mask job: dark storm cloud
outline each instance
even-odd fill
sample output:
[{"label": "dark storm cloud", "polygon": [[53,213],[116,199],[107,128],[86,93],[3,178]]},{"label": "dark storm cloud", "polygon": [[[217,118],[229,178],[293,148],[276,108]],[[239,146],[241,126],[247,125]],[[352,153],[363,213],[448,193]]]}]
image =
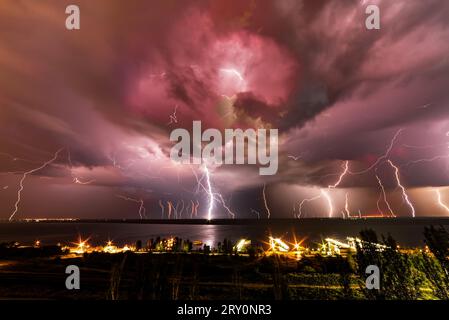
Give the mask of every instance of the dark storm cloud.
[{"label": "dark storm cloud", "polygon": [[[392,137],[399,129],[403,130],[390,156],[397,163],[408,186],[447,186],[447,166],[443,159],[435,162],[409,163],[421,159],[430,159],[447,154],[449,62],[448,27],[449,5],[443,0],[417,1],[375,1],[381,8],[381,31],[367,31],[364,26],[364,4],[359,1],[163,1],[78,1],[81,11],[81,30],[70,32],[64,28],[65,3],[50,1],[7,1],[0,2],[0,170],[10,186],[14,183],[10,172],[24,172],[50,159],[58,148],[65,148],[52,167],[38,172],[32,178],[55,178],[55,184],[83,198],[77,188],[101,188],[102,200],[119,192],[148,198],[155,211],[159,210],[156,200],[197,196],[192,190],[196,182],[189,168],[168,168],[169,132],[176,127],[191,128],[192,120],[201,120],[205,127],[272,127],[280,129],[280,164],[277,176],[261,178],[250,166],[217,168],[214,174],[216,187],[228,195],[238,191],[241,204],[248,189],[245,213],[253,206],[252,200],[264,182],[274,189],[277,184],[326,187],[338,178],[342,161],[350,160],[352,170],[361,170],[371,165],[386,149]],[[378,187],[372,173],[343,181],[343,188]],[[3,210],[10,211],[15,188],[5,189]],[[387,185],[393,188],[390,169],[383,164],[379,170]],[[73,174],[93,183],[88,186],[73,185]],[[39,184],[32,182],[31,189],[40,192]],[[406,147],[434,145],[431,149]],[[52,186],[51,179],[45,179],[44,185]],[[87,202],[81,210],[92,210]],[[176,110],[176,122],[171,118]]]}]

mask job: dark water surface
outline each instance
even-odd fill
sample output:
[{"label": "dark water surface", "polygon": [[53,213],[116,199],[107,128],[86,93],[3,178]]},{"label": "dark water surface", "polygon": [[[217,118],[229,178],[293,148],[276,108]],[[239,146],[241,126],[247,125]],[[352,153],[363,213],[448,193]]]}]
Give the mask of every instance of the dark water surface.
[{"label": "dark water surface", "polygon": [[256,242],[267,241],[268,234],[292,241],[294,237],[298,239],[306,239],[306,243],[310,245],[327,237],[331,237],[343,240],[348,236],[357,236],[362,229],[371,228],[381,234],[387,235],[389,233],[403,246],[423,246],[423,228],[429,224],[449,226],[449,219],[438,219],[406,219],[400,220],[392,219],[384,221],[374,220],[336,221],[332,220],[314,220],[304,221],[280,220],[263,223],[228,224],[179,224],[127,223],[51,222],[15,222],[11,223],[5,222],[0,223],[0,242],[18,241],[23,244],[31,244],[38,239],[44,244],[68,243],[76,241],[80,235],[83,239],[90,237],[90,244],[98,245],[103,244],[110,239],[120,245],[131,244],[138,240],[145,242],[151,238],[177,236],[184,239],[199,240],[213,246],[227,238],[235,241],[241,238],[247,238]]}]

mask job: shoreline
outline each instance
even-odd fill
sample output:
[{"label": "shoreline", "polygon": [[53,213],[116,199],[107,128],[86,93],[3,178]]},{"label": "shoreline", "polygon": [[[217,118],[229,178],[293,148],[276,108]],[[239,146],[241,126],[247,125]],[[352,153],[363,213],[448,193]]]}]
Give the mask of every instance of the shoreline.
[{"label": "shoreline", "polygon": [[106,224],[146,224],[179,225],[249,225],[260,226],[283,225],[312,225],[316,226],[321,224],[330,225],[362,225],[366,227],[370,225],[449,225],[449,217],[417,217],[413,218],[407,217],[400,217],[394,218],[388,217],[380,218],[376,217],[372,218],[365,218],[351,218],[347,219],[337,218],[312,218],[290,219],[213,219],[209,220],[205,219],[175,219],[171,220],[163,219],[110,219],[106,218],[102,219],[61,219],[53,218],[49,219],[45,218],[27,219],[23,219],[10,221],[6,220],[0,220],[0,223],[8,224],[35,223],[71,223]]}]

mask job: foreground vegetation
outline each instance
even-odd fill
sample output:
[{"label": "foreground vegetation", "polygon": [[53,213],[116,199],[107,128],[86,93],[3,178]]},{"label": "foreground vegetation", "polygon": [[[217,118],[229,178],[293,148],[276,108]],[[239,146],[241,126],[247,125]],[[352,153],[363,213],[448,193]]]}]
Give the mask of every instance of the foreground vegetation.
[{"label": "foreground vegetation", "polygon": [[[112,254],[95,252],[76,257],[64,254],[56,247],[19,249],[0,245],[0,298],[126,299],[185,300],[232,299],[250,300],[269,299],[288,300],[311,299],[388,299],[398,300],[437,299],[449,299],[449,233],[442,227],[427,227],[424,232],[428,250],[400,250],[392,237],[379,237],[371,230],[363,230],[359,236],[368,244],[358,248],[357,252],[346,256],[325,256],[317,255],[307,256],[297,261],[281,255],[265,255],[256,250],[251,250],[249,255],[241,255],[227,249],[217,255],[211,255],[209,251],[161,253],[157,251],[142,253],[127,252]],[[65,267],[71,264],[79,266],[81,271],[81,290],[65,290]],[[379,266],[381,273],[381,290],[369,290],[365,289],[366,267],[373,264]],[[380,250],[370,243],[382,243],[386,249]]]}]

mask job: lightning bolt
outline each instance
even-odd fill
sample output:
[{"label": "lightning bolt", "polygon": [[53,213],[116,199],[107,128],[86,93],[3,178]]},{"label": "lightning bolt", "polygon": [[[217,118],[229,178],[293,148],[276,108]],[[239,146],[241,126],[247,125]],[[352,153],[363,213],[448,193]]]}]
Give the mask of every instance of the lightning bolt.
[{"label": "lightning bolt", "polygon": [[337,181],[334,185],[329,185],[328,188],[334,188],[338,187],[341,183],[346,174],[349,172],[349,161],[345,161],[344,166],[343,164],[344,169],[340,176],[339,177]]},{"label": "lightning bolt", "polygon": [[383,218],[384,214],[384,213],[381,207],[380,206],[380,202],[382,198],[382,192],[379,192],[379,196],[376,203],[378,211],[381,215]]},{"label": "lightning bolt", "polygon": [[194,214],[196,218],[198,215],[198,211],[199,205],[200,205],[198,200],[196,200],[196,206],[195,204]]},{"label": "lightning bolt", "polygon": [[191,210],[190,217],[192,220],[194,212],[194,208],[195,208],[193,200],[190,200],[191,204]]},{"label": "lightning bolt", "polygon": [[314,201],[322,197],[320,196],[322,195],[319,195],[311,198],[307,198],[302,200],[299,205],[299,212],[297,218],[300,218],[302,214],[302,209],[304,204],[308,202]]},{"label": "lightning bolt", "polygon": [[146,218],[146,208],[144,207],[144,203],[143,199],[136,199],[120,195],[116,195],[116,196],[125,200],[134,202],[139,204],[139,210],[138,212],[141,219]]},{"label": "lightning bolt", "polygon": [[263,189],[263,197],[265,208],[267,212],[267,218],[269,219],[271,215],[271,212],[268,206],[266,195],[265,188],[266,190],[266,184],[264,184]]},{"label": "lightning bolt", "polygon": [[235,214],[231,211],[230,207],[226,205],[226,203],[222,195],[216,192],[214,196],[218,197],[219,201],[223,207],[228,213],[232,218],[233,219],[235,218]]},{"label": "lightning bolt", "polygon": [[207,193],[209,196],[209,204],[207,212],[207,219],[210,221],[212,218],[212,213],[214,206],[214,197],[212,189],[212,187],[210,179],[210,173],[208,168],[205,164],[203,167],[204,172],[205,172],[207,188]]},{"label": "lightning bolt", "polygon": [[[303,205],[307,202],[313,201],[323,197],[326,201],[329,209],[328,212],[328,216],[332,217],[335,211],[333,205],[332,199],[329,191],[340,186],[344,178],[348,174],[355,175],[367,172],[373,168],[389,155],[393,147],[395,142],[402,130],[401,128],[394,136],[384,155],[383,155],[377,159],[374,165],[369,168],[359,172],[351,172],[349,169],[349,161],[345,161],[342,167],[343,169],[335,183],[328,186],[327,190],[323,189],[320,190],[320,195],[302,200],[299,206],[299,212],[297,217],[300,218],[302,214]],[[381,214],[383,215],[383,211],[380,207],[380,200],[382,199],[388,208],[389,212],[392,217],[396,217],[387,198],[385,189],[379,176],[376,173],[376,178],[381,189],[381,193],[377,202],[377,206]],[[401,189],[405,200],[411,209],[413,218],[415,216],[415,209],[409,198],[407,193],[400,181],[399,174],[399,169],[389,160],[386,161],[396,170],[395,174],[398,185]],[[350,217],[349,204],[349,197],[347,192],[345,198],[345,207],[342,213],[348,217]]]},{"label": "lightning bolt", "polygon": [[411,161],[410,161],[403,166],[409,166],[415,164],[427,162],[431,162],[442,159],[446,159],[449,158],[449,155],[439,155],[431,158],[419,159]]},{"label": "lightning bolt", "polygon": [[437,196],[438,204],[443,208],[449,213],[449,207],[445,204],[444,204],[442,200],[442,196],[440,190],[438,189],[434,189],[435,192]]},{"label": "lightning bolt", "polygon": [[321,189],[321,193],[322,195],[326,200],[328,204],[329,209],[328,216],[330,219],[333,215],[334,210],[333,208],[333,204],[330,196],[327,190]]},{"label": "lightning bolt", "polygon": [[84,182],[80,180],[76,177],[73,180],[73,182],[76,184],[87,185],[92,183],[95,182],[95,179],[87,180],[89,181],[84,181]]},{"label": "lightning bolt", "polygon": [[32,174],[44,168],[49,165],[56,160],[59,154],[64,148],[62,148],[57,151],[51,159],[44,163],[40,166],[23,173],[22,178],[20,179],[18,192],[17,193],[17,199],[14,206],[15,208],[11,215],[10,214],[9,221],[11,221],[12,220],[19,209],[19,205],[21,201],[21,194],[24,188],[24,182],[26,178],[29,174]]},{"label": "lightning bolt", "polygon": [[182,198],[181,201],[182,206],[179,212],[179,218],[182,219],[182,214],[184,210],[185,206],[184,200]]},{"label": "lightning bolt", "polygon": [[343,165],[343,170],[335,184],[331,185],[328,186],[328,190],[321,189],[321,194],[326,200],[329,207],[329,210],[328,215],[330,219],[333,215],[334,211],[332,200],[330,195],[329,192],[330,189],[334,189],[338,187],[341,183],[343,179],[349,171],[349,161],[345,161]]},{"label": "lightning bolt", "polygon": [[177,200],[176,205],[174,208],[174,218],[177,219],[178,219],[178,214],[179,200],[178,202]]},{"label": "lightning bolt", "polygon": [[345,212],[347,217],[350,218],[351,218],[350,212],[349,209],[349,196],[348,191],[345,195],[345,209],[344,213]]},{"label": "lightning bolt", "polygon": [[172,208],[174,208],[172,203],[171,201],[167,201],[168,209],[168,219],[170,219],[172,210]]},{"label": "lightning bolt", "polygon": [[93,179],[86,181],[82,181],[77,177],[73,174],[73,163],[72,163],[70,150],[67,150],[67,157],[69,164],[70,168],[69,166],[70,173],[74,183],[77,184],[85,185],[90,184],[96,180],[94,179]]},{"label": "lightning bolt", "polygon": [[[192,172],[196,179],[197,183],[197,188],[196,192],[199,192],[200,187],[205,191],[209,198],[208,217],[212,215],[212,210],[214,205],[214,201],[218,201],[227,212],[229,216],[233,219],[235,218],[235,214],[226,203],[226,202],[221,194],[213,191],[211,180],[211,172],[207,166],[203,164],[202,169],[204,174],[199,178],[194,169],[191,167]],[[206,186],[202,183],[203,179],[206,179]],[[196,213],[199,205],[199,204],[198,202],[195,208]]]},{"label": "lightning bolt", "polygon": [[403,197],[406,202],[410,208],[411,209],[412,217],[415,217],[415,209],[413,205],[409,199],[408,195],[405,188],[402,184],[400,180],[399,172],[399,168],[393,164],[394,163],[390,160],[387,160],[388,163],[393,167],[395,171],[395,175],[396,181],[402,192]]},{"label": "lightning bolt", "polygon": [[398,130],[393,137],[385,153],[382,155],[369,167],[368,168],[361,171],[355,172],[349,172],[352,174],[362,174],[368,172],[377,166],[383,160],[387,159],[389,156],[392,150],[397,139],[403,130],[402,128]]},{"label": "lightning bolt", "polygon": [[299,160],[299,159],[303,157],[300,155],[296,156],[292,155],[288,155],[287,157],[295,161]]},{"label": "lightning bolt", "polygon": [[174,123],[178,123],[177,115],[176,114],[178,106],[179,105],[176,105],[172,114],[168,116],[170,120],[167,125],[173,124]]},{"label": "lightning bolt", "polygon": [[158,202],[161,209],[161,218],[164,219],[164,207],[161,200],[158,201],[160,202]]},{"label": "lightning bolt", "polygon": [[250,210],[251,212],[256,214],[258,218],[259,220],[260,218],[260,212],[259,212],[256,210],[252,208]]},{"label": "lightning bolt", "polygon": [[386,204],[390,214],[392,217],[396,217],[393,210],[392,209],[390,203],[388,202],[386,194],[385,189],[379,176],[377,175],[376,174],[376,178],[381,189],[381,193],[383,197],[384,203]]}]

